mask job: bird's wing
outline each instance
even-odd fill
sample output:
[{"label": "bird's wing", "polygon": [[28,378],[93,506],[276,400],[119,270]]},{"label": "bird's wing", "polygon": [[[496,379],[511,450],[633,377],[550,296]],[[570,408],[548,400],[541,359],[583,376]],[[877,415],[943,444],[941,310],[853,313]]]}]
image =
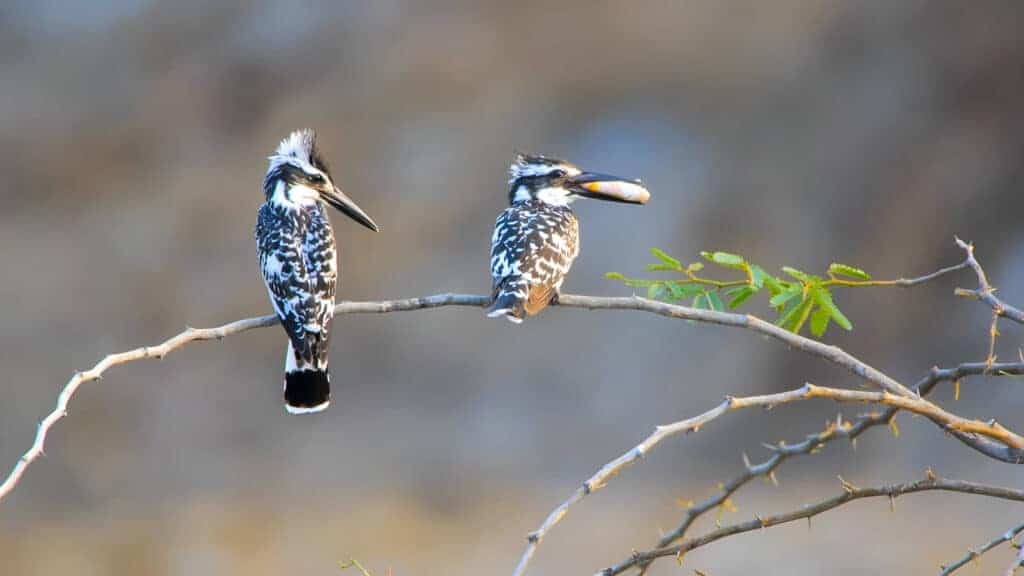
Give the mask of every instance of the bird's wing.
[{"label": "bird's wing", "polygon": [[522,280],[529,287],[525,304],[527,312],[532,315],[546,306],[560,287],[578,252],[578,222],[570,210],[536,209],[513,206],[499,216],[492,239],[491,270],[495,289],[509,279]]},{"label": "bird's wing", "polygon": [[315,286],[311,280],[303,253],[303,241],[296,222],[289,216],[281,216],[266,205],[260,210],[257,228],[257,239],[260,267],[273,306],[300,359],[312,360],[311,344],[307,328],[312,319],[315,323],[316,314],[319,308],[315,294]]},{"label": "bird's wing", "polygon": [[315,359],[315,366],[326,366],[337,281],[337,271],[335,242],[329,220],[321,207],[310,214],[310,221],[305,234],[302,253],[312,298],[308,300],[305,312],[306,323],[305,329],[311,342],[311,354]]},{"label": "bird's wing", "polygon": [[496,290],[506,277],[518,274],[519,258],[524,248],[522,240],[522,227],[523,221],[520,217],[520,211],[511,206],[502,212],[497,218],[491,240],[490,269],[492,276],[493,286]]}]

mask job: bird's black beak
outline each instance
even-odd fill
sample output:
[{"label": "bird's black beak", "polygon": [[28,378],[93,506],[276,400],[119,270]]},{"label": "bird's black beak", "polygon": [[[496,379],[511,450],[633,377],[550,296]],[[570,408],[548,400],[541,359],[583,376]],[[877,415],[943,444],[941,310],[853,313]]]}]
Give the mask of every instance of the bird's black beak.
[{"label": "bird's black beak", "polygon": [[569,178],[571,189],[575,195],[607,201],[635,204],[644,204],[650,199],[650,193],[639,180],[628,180],[615,176],[596,173],[585,172]]},{"label": "bird's black beak", "polygon": [[346,195],[336,186],[331,190],[321,190],[320,193],[321,198],[330,205],[336,208],[356,221],[375,232],[380,230],[374,221]]}]

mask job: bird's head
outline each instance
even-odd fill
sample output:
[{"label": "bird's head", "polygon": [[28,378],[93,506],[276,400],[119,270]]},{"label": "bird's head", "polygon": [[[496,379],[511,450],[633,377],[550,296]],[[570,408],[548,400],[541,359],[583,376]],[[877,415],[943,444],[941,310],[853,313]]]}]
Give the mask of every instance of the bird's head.
[{"label": "bird's head", "polygon": [[374,231],[378,231],[378,227],[373,220],[333,183],[329,170],[317,147],[315,131],[308,129],[294,131],[281,141],[274,153],[269,158],[269,167],[264,182],[264,190],[268,201],[273,201],[286,205],[299,207],[314,205],[318,202],[324,202],[338,209],[356,221]]},{"label": "bird's head", "polygon": [[565,206],[580,197],[635,204],[645,204],[650,198],[649,191],[637,180],[630,180],[605,174],[585,172],[569,162],[546,156],[517,153],[509,171],[509,195],[511,204],[534,200],[553,205]]}]

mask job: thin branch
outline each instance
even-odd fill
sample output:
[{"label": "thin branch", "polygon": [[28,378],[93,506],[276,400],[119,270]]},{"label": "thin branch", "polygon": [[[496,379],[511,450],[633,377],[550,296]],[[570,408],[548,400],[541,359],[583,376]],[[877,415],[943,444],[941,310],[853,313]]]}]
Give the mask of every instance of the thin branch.
[{"label": "thin branch", "polygon": [[339,562],[339,568],[344,571],[350,568],[356,568],[362,576],[373,576],[357,559],[352,558],[345,562]]},{"label": "thin branch", "polygon": [[[907,396],[913,395],[902,384],[837,347],[825,344],[785,330],[755,316],[697,309],[635,297],[598,297],[562,294],[555,305],[595,310],[600,309],[638,310],[673,318],[747,329],[769,336],[797,349],[833,362],[893,394]],[[69,402],[79,387],[84,383],[99,379],[106,370],[113,366],[144,359],[160,358],[190,342],[216,339],[258,328],[274,325],[279,321],[274,315],[240,320],[214,328],[202,329],[190,328],[156,346],[139,348],[105,357],[88,371],[76,373],[62,389],[54,409],[40,423],[32,446],[19,460],[0,487],[0,502],[12,491],[29,465],[43,454],[46,437],[53,425],[66,416]],[[363,313],[386,313],[427,309],[450,306],[482,307],[489,304],[490,298],[486,296],[446,293],[431,296],[387,301],[341,302],[335,306],[335,315]]]},{"label": "thin branch", "polygon": [[995,296],[996,288],[991,285],[985,272],[975,258],[973,244],[967,243],[959,238],[955,238],[956,244],[967,253],[966,263],[975,273],[979,286],[975,289],[956,288],[955,294],[962,297],[974,298],[981,301],[990,307],[995,315],[999,317],[1004,317],[1020,324],[1024,324],[1024,311],[1009,304]]},{"label": "thin branch", "polygon": [[[949,412],[918,396],[897,396],[884,390],[878,392],[849,390],[819,386],[808,383],[800,388],[780,393],[742,397],[728,397],[717,406],[697,416],[670,424],[656,427],[655,431],[639,444],[604,466],[574,491],[572,495],[549,514],[538,529],[528,534],[528,544],[513,574],[522,576],[540,543],[549,531],[564,518],[569,508],[593,492],[604,487],[609,480],[639,461],[657,445],[666,439],[679,434],[699,431],[701,427],[730,412],[741,409],[755,407],[771,408],[783,404],[817,398],[829,399],[835,401],[879,404],[919,414],[927,417],[945,430],[985,436],[1017,449],[1024,449],[1024,438],[994,421],[971,420]],[[840,427],[825,431],[826,435],[836,434]]]},{"label": "thin branch", "polygon": [[668,556],[679,557],[687,552],[705,546],[718,540],[738,534],[771,527],[801,519],[809,519],[817,515],[845,504],[854,500],[884,496],[892,499],[904,494],[934,490],[972,494],[1008,500],[1024,502],[1024,490],[939,478],[929,474],[925,479],[909,483],[869,488],[858,488],[844,481],[842,494],[793,511],[775,515],[757,517],[753,520],[720,528],[698,537],[688,539],[677,545],[644,552],[636,552],[627,565],[621,565],[598,572],[596,576],[612,576],[620,573],[641,562]]},{"label": "thin branch", "polygon": [[830,273],[829,279],[821,285],[826,286],[861,287],[892,287],[907,288],[931,281],[950,273],[965,269],[970,265],[966,260],[958,264],[946,267],[925,275],[908,279],[902,278],[890,280],[847,280],[839,278]]},{"label": "thin branch", "polygon": [[939,576],[949,576],[962,567],[975,560],[992,549],[1005,542],[1010,541],[1018,534],[1024,531],[1024,522],[1008,530],[998,537],[986,543],[979,547],[969,549],[967,554],[957,561],[949,565],[941,566]]},{"label": "thin branch", "polygon": [[1011,564],[1007,569],[1004,574],[1004,576],[1014,576],[1017,570],[1024,562],[1024,546],[1018,545],[1017,551]]},{"label": "thin branch", "polygon": [[[70,401],[81,385],[101,378],[106,370],[114,366],[145,359],[159,359],[191,342],[221,339],[227,336],[278,324],[277,316],[269,315],[239,320],[213,328],[201,329],[189,328],[158,345],[138,348],[129,351],[108,355],[87,371],[75,373],[66,384],[59,395],[54,409],[40,422],[32,445],[18,460],[0,487],[0,501],[7,497],[14,489],[32,463],[44,454],[45,442],[50,429],[67,414]],[[341,302],[335,306],[335,314],[366,313],[383,313],[434,308],[444,306],[468,306],[483,307],[489,303],[489,298],[484,296],[452,294],[448,293],[425,297],[376,302]]]},{"label": "thin branch", "polygon": [[[824,445],[836,439],[845,438],[853,442],[867,429],[892,422],[899,409],[894,407],[889,407],[882,411],[863,414],[852,423],[837,419],[820,432],[809,435],[799,443],[781,443],[766,446],[773,455],[761,463],[746,466],[744,472],[724,483],[716,494],[687,508],[682,521],[670,532],[660,538],[656,548],[663,548],[684,537],[687,531],[697,519],[706,513],[721,506],[736,492],[754,478],[763,476],[774,480],[774,471],[791,457],[815,453]],[[914,386],[914,391],[922,397],[929,395],[938,383],[959,380],[965,377],[987,374],[996,375],[1024,375],[1024,362],[994,364],[976,362],[962,364],[953,368],[942,369],[935,367]],[[637,564],[640,574],[645,574],[650,561]],[[1024,451],[1013,450],[1019,464],[1024,459]],[[619,565],[631,566],[630,560]]]}]

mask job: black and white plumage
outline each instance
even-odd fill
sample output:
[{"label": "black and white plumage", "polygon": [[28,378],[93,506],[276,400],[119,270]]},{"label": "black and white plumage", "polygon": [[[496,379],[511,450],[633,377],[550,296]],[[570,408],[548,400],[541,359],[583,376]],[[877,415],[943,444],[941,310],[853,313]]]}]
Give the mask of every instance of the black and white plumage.
[{"label": "black and white plumage", "polygon": [[327,167],[317,149],[315,133],[311,130],[298,130],[282,140],[274,154],[269,157],[269,167],[263,184],[266,201],[259,209],[256,232],[260,268],[273,306],[289,338],[285,367],[284,396],[286,409],[292,413],[309,413],[321,411],[329,405],[330,395],[328,368],[329,345],[338,271],[336,260],[337,249],[331,225],[323,205],[330,204],[374,231],[378,229],[375,223],[333,183]]},{"label": "black and white plumage", "polygon": [[497,219],[491,241],[490,267],[493,283],[493,301],[488,311],[488,317],[502,317],[519,324],[526,315],[534,315],[556,299],[566,276],[579,252],[579,224],[569,204],[580,196],[625,203],[644,204],[649,198],[649,192],[638,182],[602,174],[585,172],[563,160],[537,155],[518,154],[510,167],[509,190],[510,207],[504,210]]}]

